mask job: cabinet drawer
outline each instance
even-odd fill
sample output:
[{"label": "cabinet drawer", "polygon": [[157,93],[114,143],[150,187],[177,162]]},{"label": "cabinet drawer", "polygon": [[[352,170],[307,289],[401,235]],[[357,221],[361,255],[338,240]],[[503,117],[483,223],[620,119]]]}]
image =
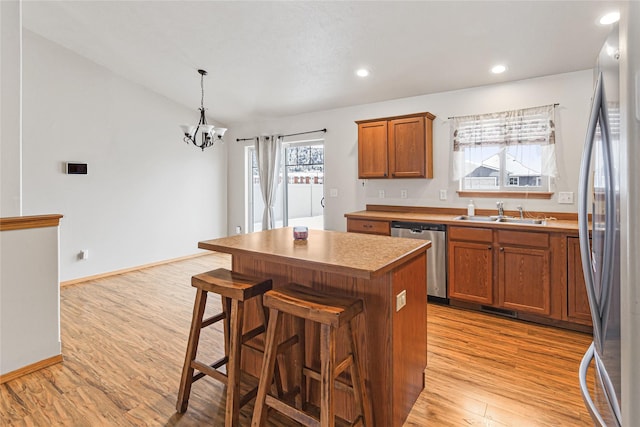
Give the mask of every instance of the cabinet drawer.
[{"label": "cabinet drawer", "polygon": [[390,235],[390,222],[388,221],[367,220],[359,219],[347,219],[347,232],[354,232],[371,234],[386,235]]},{"label": "cabinet drawer", "polygon": [[498,240],[500,244],[505,244],[532,247],[549,248],[549,233],[525,232],[500,230],[498,233]]},{"label": "cabinet drawer", "polygon": [[453,226],[449,227],[448,236],[449,240],[470,241],[477,242],[481,242],[492,243],[492,230],[486,228],[464,227],[457,227]]}]

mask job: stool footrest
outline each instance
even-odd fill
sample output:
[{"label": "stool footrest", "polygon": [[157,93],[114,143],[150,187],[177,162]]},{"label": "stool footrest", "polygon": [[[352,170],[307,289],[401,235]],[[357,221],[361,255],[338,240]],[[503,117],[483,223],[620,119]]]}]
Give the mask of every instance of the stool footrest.
[{"label": "stool footrest", "polygon": [[[214,378],[219,381],[227,385],[227,375],[217,370],[217,368],[227,363],[227,358],[225,357],[210,365],[195,360],[191,362],[191,367],[197,370],[202,374],[204,374]],[[196,379],[196,375],[199,379],[203,376],[197,373],[194,377],[194,382]]]},{"label": "stool footrest", "polygon": [[258,387],[256,386],[245,394],[245,395],[241,397],[239,404],[240,407],[243,407],[257,395]]},{"label": "stool footrest", "polygon": [[[347,382],[347,381],[340,377],[336,377],[334,381],[334,386],[338,389],[349,392],[353,393],[354,391],[353,386]],[[313,369],[305,367],[303,370],[303,374],[308,377],[319,382],[321,381],[321,374]]]},{"label": "stool footrest", "polygon": [[320,427],[320,421],[305,413],[267,394],[265,401],[266,405],[274,409],[288,417],[306,426],[313,427]]},{"label": "stool footrest", "polygon": [[265,326],[261,325],[249,331],[242,336],[242,343],[244,344],[257,336],[265,332]]},{"label": "stool footrest", "polygon": [[201,329],[202,329],[211,325],[226,318],[226,313],[222,312],[208,318],[202,321]]},{"label": "stool footrest", "polygon": [[345,359],[338,364],[337,365],[334,370],[334,376],[336,376],[340,375],[343,371],[354,363],[353,355],[349,354]]}]

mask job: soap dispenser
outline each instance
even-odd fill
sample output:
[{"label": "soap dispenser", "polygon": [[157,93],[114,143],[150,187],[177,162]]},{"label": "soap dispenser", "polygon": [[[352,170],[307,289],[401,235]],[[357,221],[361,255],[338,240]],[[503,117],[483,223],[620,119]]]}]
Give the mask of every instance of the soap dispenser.
[{"label": "soap dispenser", "polygon": [[470,201],[467,207],[467,216],[474,216],[475,214],[475,206],[472,199]]}]

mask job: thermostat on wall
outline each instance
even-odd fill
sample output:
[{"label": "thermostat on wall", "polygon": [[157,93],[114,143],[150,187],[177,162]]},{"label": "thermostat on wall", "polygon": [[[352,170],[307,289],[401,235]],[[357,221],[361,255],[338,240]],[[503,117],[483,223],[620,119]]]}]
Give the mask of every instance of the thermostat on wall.
[{"label": "thermostat on wall", "polygon": [[81,163],[67,162],[66,165],[66,173],[69,174],[87,174],[87,164],[85,163]]}]

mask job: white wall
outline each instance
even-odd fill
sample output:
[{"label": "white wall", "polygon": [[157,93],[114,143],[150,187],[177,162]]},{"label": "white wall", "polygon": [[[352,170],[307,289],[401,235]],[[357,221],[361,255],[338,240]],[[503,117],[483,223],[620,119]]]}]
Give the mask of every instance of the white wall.
[{"label": "white wall", "polygon": [[2,297],[0,299],[0,374],[4,374],[61,354],[59,308],[58,227],[45,227],[16,230],[2,231],[0,241],[0,262],[2,266],[0,277]]},{"label": "white wall", "polygon": [[[559,172],[554,191],[573,191],[576,198],[580,159],[592,93],[592,71],[582,71],[515,82],[407,98],[257,122],[231,124],[228,141],[262,134],[291,133],[326,128],[325,141],[325,229],[346,230],[344,213],[364,209],[366,204],[465,207],[469,200],[457,198],[458,185],[450,179],[449,117],[559,103],[556,116],[557,159]],[[358,120],[413,113],[429,111],[437,116],[434,122],[434,179],[357,180],[357,127],[354,121]],[[231,218],[237,219],[244,218],[245,198],[243,188],[245,169],[240,167],[229,167],[229,233],[232,226]],[[504,199],[506,209],[513,209],[521,203],[526,210],[560,212],[577,212],[576,205],[559,205],[556,196],[551,200]],[[234,142],[229,148],[229,165],[244,165],[244,147],[248,143]],[[496,198],[474,199],[477,208],[495,208]],[[439,189],[448,190],[448,200],[443,202],[438,199]],[[408,189],[408,199],[400,199],[400,189]],[[338,190],[338,198],[328,197],[331,188]],[[385,190],[385,199],[378,199],[379,189]]]},{"label": "white wall", "polygon": [[21,112],[20,104],[21,100],[21,3],[15,0],[0,1],[0,26],[2,30],[1,42],[0,79],[1,106],[0,111],[0,217],[19,216],[21,212]]},{"label": "white wall", "polygon": [[[178,125],[198,121],[197,108],[189,109],[116,75],[104,68],[25,29],[23,52],[23,214],[62,213],[60,247],[61,281],[69,280],[197,253],[197,241],[226,235],[226,146],[216,146],[205,151],[184,143]],[[65,161],[88,162],[88,175],[66,175],[63,171]],[[80,261],[77,255],[83,249],[89,249],[89,259]]]}]

